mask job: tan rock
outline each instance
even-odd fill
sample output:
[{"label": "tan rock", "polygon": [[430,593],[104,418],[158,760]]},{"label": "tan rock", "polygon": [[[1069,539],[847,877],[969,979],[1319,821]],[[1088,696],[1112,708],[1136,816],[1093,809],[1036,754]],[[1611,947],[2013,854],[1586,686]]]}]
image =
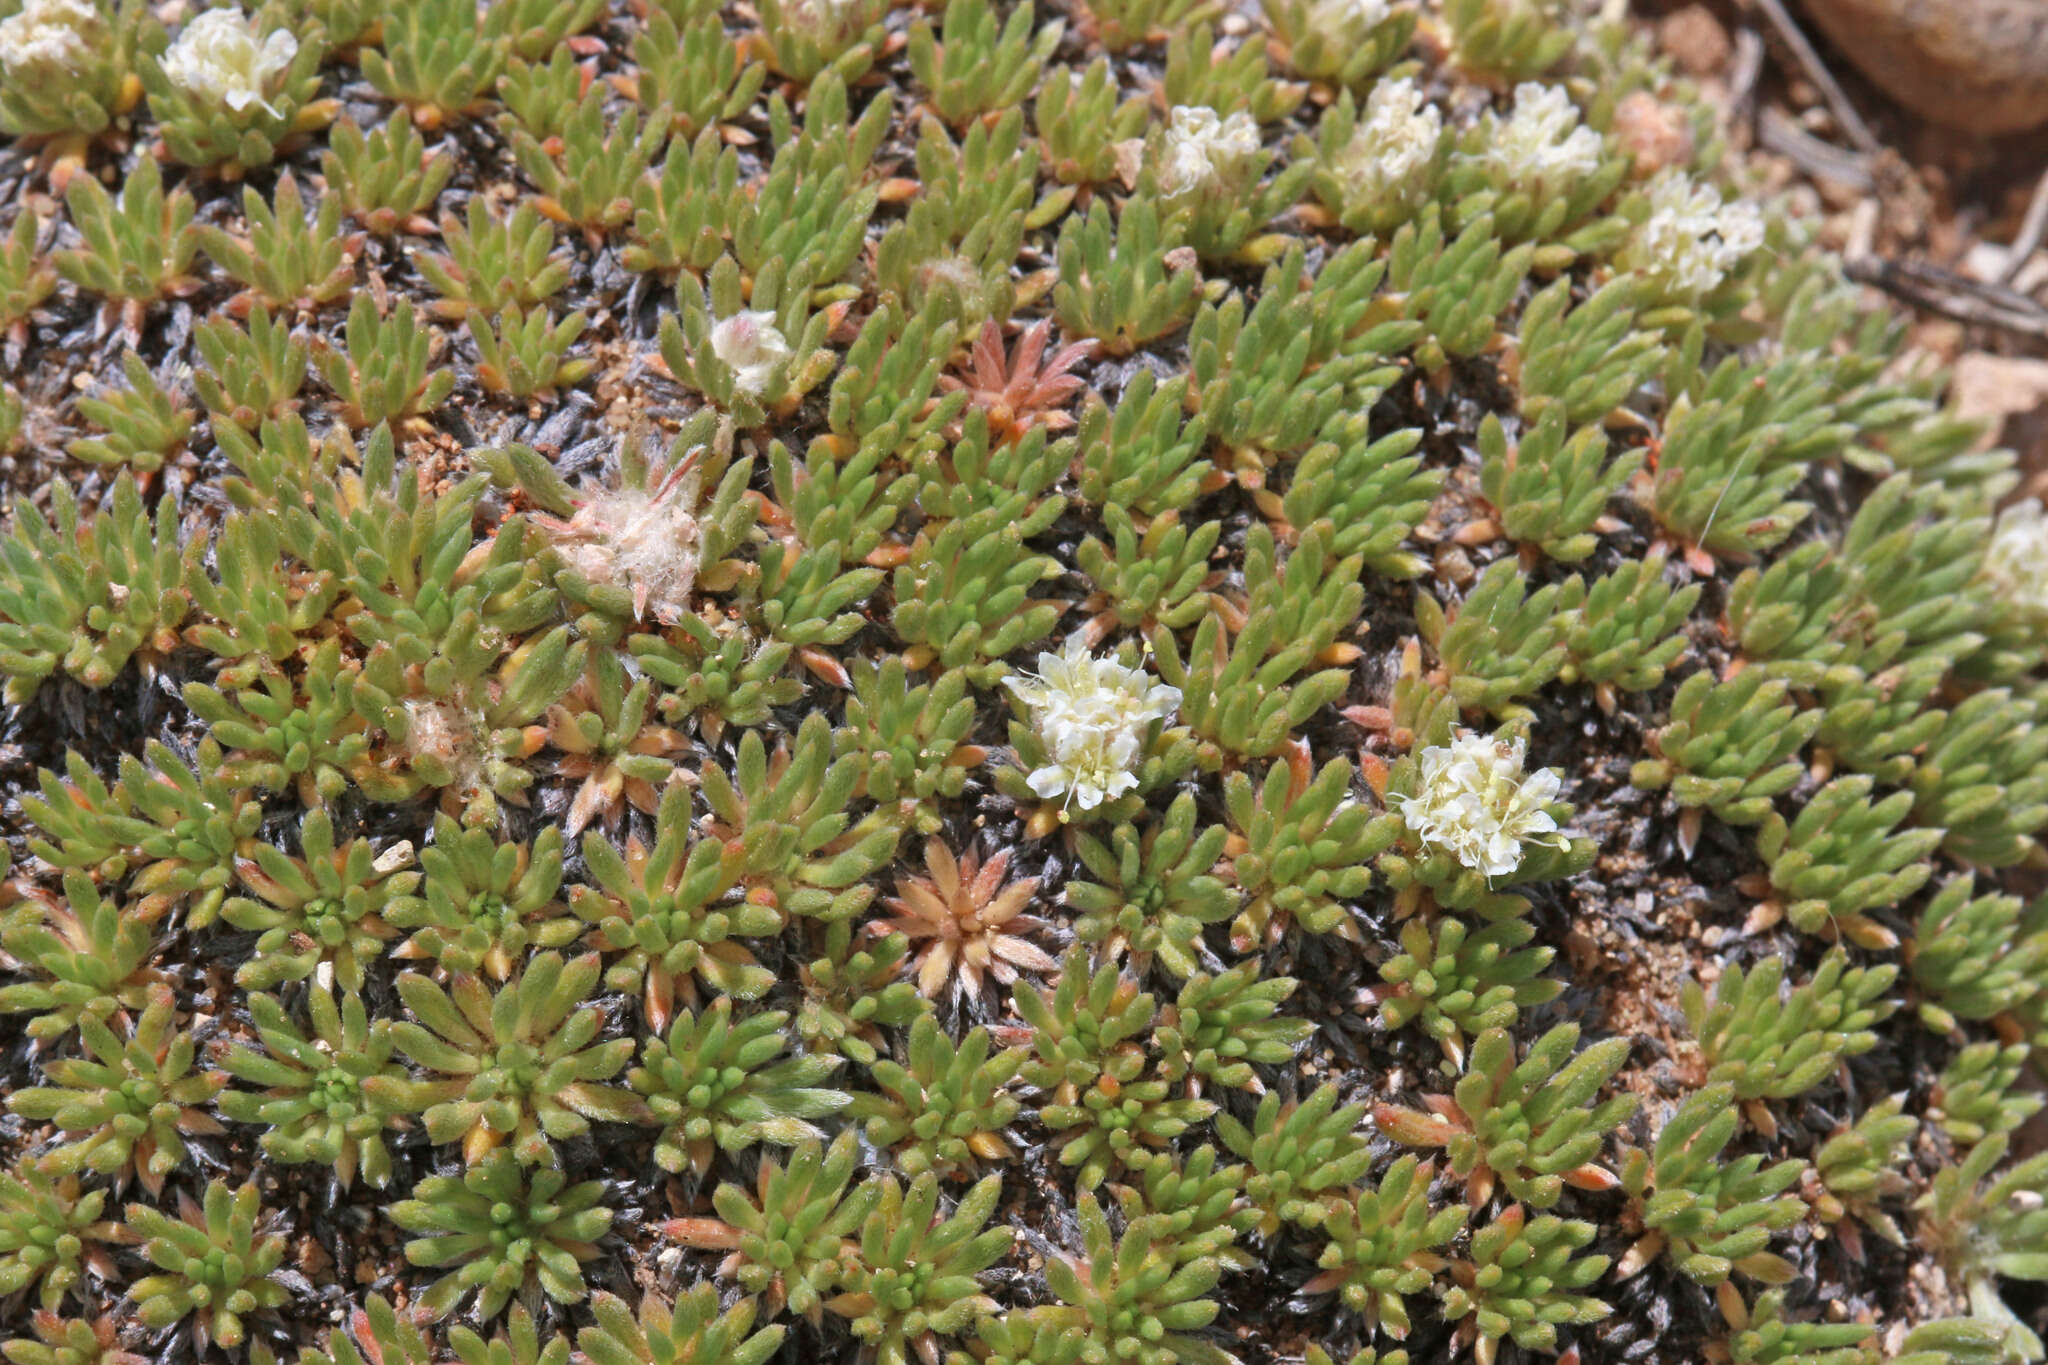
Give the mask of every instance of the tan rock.
[{"label": "tan rock", "polygon": [[2017,132],[2048,123],[2048,0],[1803,0],[1810,18],[1873,83],[1911,111],[1941,125],[1987,135]]},{"label": "tan rock", "polygon": [[1698,77],[1718,72],[1726,65],[1732,53],[1732,45],[1725,29],[1704,4],[1690,4],[1666,16],[1658,25],[1658,43],[1688,74]]},{"label": "tan rock", "polygon": [[2048,360],[1973,352],[1959,356],[1953,367],[1952,392],[1958,415],[1990,423],[1986,444],[1995,444],[2001,429],[2008,420],[2048,407]]}]

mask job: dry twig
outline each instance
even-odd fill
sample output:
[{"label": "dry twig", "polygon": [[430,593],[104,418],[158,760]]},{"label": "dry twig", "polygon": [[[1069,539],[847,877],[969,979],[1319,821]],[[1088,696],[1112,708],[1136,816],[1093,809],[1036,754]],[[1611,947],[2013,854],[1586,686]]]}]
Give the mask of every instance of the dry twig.
[{"label": "dry twig", "polygon": [[1844,262],[1845,271],[1851,279],[1878,287],[1907,303],[1962,322],[1982,325],[2029,337],[2048,339],[2048,306],[2003,285],[1983,281],[1922,262],[1864,258]]},{"label": "dry twig", "polygon": [[1764,148],[1785,156],[1811,177],[1827,179],[1860,191],[1872,190],[1874,183],[1868,157],[1846,150],[1804,131],[1790,118],[1774,107],[1765,107],[1760,112],[1758,123],[1758,140]]},{"label": "dry twig", "polygon": [[2048,168],[2044,168],[2041,178],[2037,182],[2020,228],[2007,253],[2005,262],[1996,279],[1999,285],[2010,285],[2042,242],[2044,232],[2048,232]]},{"label": "dry twig", "polygon": [[1808,76],[1822,92],[1844,133],[1860,152],[1866,155],[1877,154],[1881,144],[1863,120],[1824,62],[1784,6],[1781,0],[1758,0],[1759,4],[1793,53]]}]

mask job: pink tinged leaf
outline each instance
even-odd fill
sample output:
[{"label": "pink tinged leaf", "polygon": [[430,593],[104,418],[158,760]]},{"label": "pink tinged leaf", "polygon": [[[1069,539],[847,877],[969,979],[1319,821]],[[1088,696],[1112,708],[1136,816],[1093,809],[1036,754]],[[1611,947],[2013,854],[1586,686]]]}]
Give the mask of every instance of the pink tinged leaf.
[{"label": "pink tinged leaf", "polygon": [[1036,945],[1022,939],[1002,935],[994,941],[995,950],[1000,957],[1026,970],[1037,972],[1051,972],[1057,969],[1057,962]]},{"label": "pink tinged leaf", "polygon": [[609,795],[596,772],[584,779],[573,800],[565,819],[564,837],[575,838],[606,805]]},{"label": "pink tinged leaf", "polygon": [[1413,1146],[1443,1146],[1459,1133],[1459,1128],[1443,1119],[1414,1110],[1379,1103],[1373,1110],[1374,1123],[1381,1131],[1399,1142]]},{"label": "pink tinged leaf", "polygon": [[1566,1184],[1583,1191],[1598,1192],[1610,1190],[1619,1187],[1620,1181],[1616,1175],[1597,1165],[1587,1164],[1563,1173],[1561,1177]]},{"label": "pink tinged leaf", "polygon": [[951,973],[954,961],[953,944],[942,940],[934,943],[927,953],[919,972],[919,986],[921,993],[930,998],[936,998]]},{"label": "pink tinged leaf", "polygon": [[1703,822],[1704,812],[1700,807],[1690,807],[1681,811],[1678,824],[1678,839],[1683,858],[1689,862],[1697,846]]}]

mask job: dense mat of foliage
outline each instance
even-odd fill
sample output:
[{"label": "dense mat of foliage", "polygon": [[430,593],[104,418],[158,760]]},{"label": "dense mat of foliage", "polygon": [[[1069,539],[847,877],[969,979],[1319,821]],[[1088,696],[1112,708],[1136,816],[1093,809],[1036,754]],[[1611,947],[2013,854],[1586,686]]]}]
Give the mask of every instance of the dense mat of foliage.
[{"label": "dense mat of foliage", "polygon": [[0,0],[0,453],[13,495],[0,561],[8,879],[0,883],[0,1349],[17,1365],[194,1358],[536,1365],[864,1360],[1046,1365],[1475,1359],[1953,1365],[2041,1358],[2048,1160],[2024,1132],[2048,1049],[2048,903],[2038,901],[2048,809],[2048,522],[1942,398],[1888,317],[1724,169],[1712,117],[1616,27],[1559,0],[1071,0],[1055,10],[977,0],[276,0],[257,12],[121,0]]}]

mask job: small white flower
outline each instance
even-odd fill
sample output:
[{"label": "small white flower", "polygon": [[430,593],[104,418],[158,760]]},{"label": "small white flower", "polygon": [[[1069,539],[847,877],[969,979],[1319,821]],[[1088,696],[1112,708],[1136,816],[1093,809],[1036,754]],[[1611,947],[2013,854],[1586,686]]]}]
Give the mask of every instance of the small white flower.
[{"label": "small white flower", "polygon": [[1581,124],[1579,112],[1563,88],[1529,81],[1517,87],[1513,113],[1507,119],[1495,121],[1483,158],[1488,166],[1516,187],[1528,191],[1567,192],[1599,167],[1604,147],[1600,133]]},{"label": "small white flower", "polygon": [[1763,218],[1754,206],[1743,202],[1724,203],[1715,188],[1697,184],[1681,172],[1661,172],[1649,185],[1651,213],[1617,255],[1618,264],[1662,281],[1675,296],[1695,299],[1714,290],[1748,255],[1764,244]]},{"label": "small white flower", "polygon": [[1063,796],[1086,811],[1123,794],[1137,785],[1133,770],[1141,757],[1148,727],[1173,715],[1182,697],[1178,689],[1155,682],[1143,671],[1121,665],[1112,657],[1094,658],[1078,635],[1070,639],[1063,654],[1043,652],[1038,657],[1039,675],[1012,675],[1005,683],[1031,710],[1033,726],[1046,751],[1048,762],[1027,775],[1030,788],[1044,800]]},{"label": "small white flower", "polygon": [[793,0],[781,10],[784,26],[794,32],[821,42],[851,31],[860,22],[866,8],[866,0]]},{"label": "small white flower", "polygon": [[1510,875],[1521,865],[1525,843],[1563,843],[1547,807],[1559,797],[1559,776],[1548,768],[1524,775],[1525,742],[1520,739],[1504,743],[1490,736],[1467,734],[1456,737],[1450,745],[1426,747],[1418,757],[1420,772],[1418,790],[1401,804],[1399,814],[1410,831],[1426,846],[1450,853],[1462,864],[1489,877]]},{"label": "small white flower", "polygon": [[102,17],[90,0],[29,0],[17,14],[0,21],[0,67],[11,76],[21,77],[53,68],[75,72],[90,54],[91,48],[103,35]]},{"label": "small white flower", "polygon": [[734,386],[740,393],[756,399],[763,397],[775,368],[791,359],[792,349],[776,326],[773,313],[761,310],[741,311],[718,322],[711,329],[709,339],[713,354],[732,371]]},{"label": "small white flower", "polygon": [[268,102],[267,93],[270,83],[289,68],[299,49],[292,33],[282,28],[260,36],[253,22],[234,9],[212,9],[199,14],[188,23],[162,59],[163,71],[172,83],[193,96],[220,104],[237,113],[256,105],[274,116],[277,112]]},{"label": "small white flower", "polygon": [[1475,5],[1466,7],[1462,16],[1454,16],[1446,0],[1434,0],[1434,6],[1453,39],[1455,48],[1467,37],[1503,31],[1519,24],[1549,24],[1554,26],[1573,22],[1575,8],[1583,8],[1584,0],[1575,6],[1574,0],[1481,0]]},{"label": "small white flower", "polygon": [[1348,146],[1340,153],[1335,170],[1358,200],[1407,199],[1424,187],[1412,183],[1434,158],[1442,137],[1441,113],[1427,102],[1412,78],[1378,83],[1369,96],[1363,116]]},{"label": "small white flower", "polygon": [[1310,8],[1307,21],[1308,28],[1327,42],[1341,41],[1355,43],[1363,40],[1390,16],[1389,0],[1318,0]]},{"label": "small white flower", "polygon": [[2029,615],[2048,617],[2048,515],[2039,499],[2030,499],[2007,508],[1999,518],[1985,560],[1985,574],[2006,594],[2007,598]]},{"label": "small white flower", "polygon": [[1257,125],[1249,114],[1240,110],[1221,120],[1213,110],[1203,106],[1175,106],[1164,139],[1163,162],[1159,170],[1159,188],[1170,198],[1209,189],[1236,187],[1261,147]]}]

